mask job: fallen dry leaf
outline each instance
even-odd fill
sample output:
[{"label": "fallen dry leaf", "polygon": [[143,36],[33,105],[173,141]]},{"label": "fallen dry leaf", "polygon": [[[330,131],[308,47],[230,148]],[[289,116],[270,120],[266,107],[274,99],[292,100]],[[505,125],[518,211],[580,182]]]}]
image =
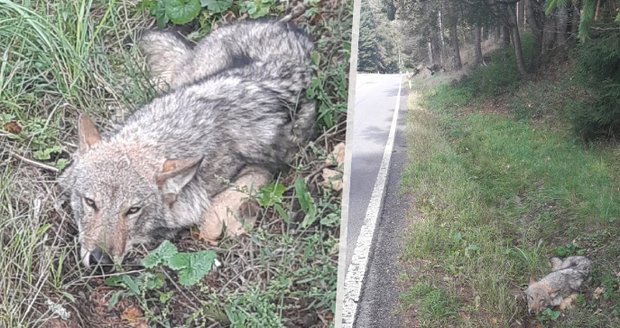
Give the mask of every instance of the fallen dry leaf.
[{"label": "fallen dry leaf", "polygon": [[341,142],[335,146],[333,150],[325,161],[326,165],[335,166],[339,167],[344,163],[345,151],[345,144]]},{"label": "fallen dry leaf", "polygon": [[127,308],[122,312],[121,319],[128,322],[128,323],[131,327],[140,328],[148,328],[148,326],[145,321],[142,317],[142,311],[138,308],[134,306],[132,306]]},{"label": "fallen dry leaf", "polygon": [[18,122],[14,121],[12,121],[5,124],[4,125],[4,130],[12,134],[17,134],[21,133],[22,129]]},{"label": "fallen dry leaf", "polygon": [[604,288],[602,287],[598,287],[594,290],[593,294],[593,298],[598,300],[603,293],[604,292]]},{"label": "fallen dry leaf", "polygon": [[324,180],[322,184],[324,186],[333,189],[334,191],[338,191],[342,190],[343,186],[342,177],[342,173],[338,172],[338,171],[326,168],[324,168],[322,174],[322,176]]}]

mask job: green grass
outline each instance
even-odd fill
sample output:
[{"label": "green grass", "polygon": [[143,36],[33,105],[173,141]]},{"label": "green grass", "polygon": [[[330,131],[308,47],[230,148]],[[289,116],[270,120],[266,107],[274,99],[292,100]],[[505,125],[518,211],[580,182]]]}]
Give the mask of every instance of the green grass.
[{"label": "green grass", "polygon": [[446,324],[454,323],[457,319],[458,299],[448,294],[444,289],[425,284],[417,284],[401,295],[401,300],[407,305],[411,305],[415,304],[419,308],[418,313],[416,318],[420,327],[435,327],[442,326]]},{"label": "green grass", "polygon": [[[487,96],[476,97],[471,82],[428,88],[412,95],[407,132],[409,162],[402,183],[403,190],[415,194],[415,210],[420,213],[412,222],[411,235],[404,252],[409,261],[418,265],[422,274],[410,280],[415,286],[426,285],[435,286],[438,277],[448,277],[440,286],[447,295],[456,295],[458,307],[469,319],[465,324],[454,318],[446,323],[445,316],[428,312],[425,326],[451,325],[479,327],[506,326],[512,323],[536,319],[527,317],[525,303],[517,298],[527,284],[530,274],[539,278],[550,271],[548,260],[551,256],[587,255],[595,261],[592,278],[575,310],[569,311],[555,321],[545,317],[538,318],[546,326],[569,327],[606,327],[620,324],[620,295],[618,291],[617,260],[620,253],[620,168],[616,146],[601,144],[585,146],[572,136],[562,108],[567,102],[558,95],[573,93],[574,84],[544,79],[516,84],[511,92],[498,99],[490,91]],[[607,294],[597,299],[592,296],[593,289],[603,286]],[[420,303],[412,305],[422,310],[429,297],[421,295]]]},{"label": "green grass", "polygon": [[[305,214],[293,189],[294,180],[315,171],[344,132],[348,62],[352,4],[338,8],[309,6],[308,16],[299,19],[318,41],[317,48],[321,60],[315,63],[317,75],[313,90],[321,110],[321,127],[328,132],[295,158],[294,170],[279,179],[286,190],[279,201],[280,212],[269,208],[262,211],[258,228],[250,237],[223,241],[215,251],[223,265],[192,288],[181,287],[174,271],[158,267],[152,273],[164,278],[163,287],[141,291],[135,295],[123,295],[109,308],[111,299],[128,288],[104,286],[102,277],[85,270],[79,263],[79,251],[75,241],[76,229],[66,205],[62,206],[54,182],[58,171],[66,165],[75,149],[75,124],[78,112],[86,112],[106,130],[114,123],[156,95],[148,82],[143,59],[131,44],[140,30],[152,24],[154,18],[140,9],[136,1],[28,1],[21,4],[0,0],[0,327],[36,327],[63,321],[59,316],[65,311],[70,314],[67,322],[76,326],[129,324],[122,316],[124,311],[137,309],[141,315],[136,319],[154,326],[219,326],[252,327],[312,324],[319,327],[328,326],[333,317],[336,286],[340,196],[323,188],[318,177],[309,178],[306,209],[313,207],[312,224],[300,226]],[[193,37],[204,35],[224,15],[203,11],[195,22]],[[177,243],[180,250],[191,252],[207,248],[188,235]],[[263,2],[260,15],[283,13],[281,4]],[[232,8],[238,13],[241,1],[234,1]],[[142,269],[127,274],[140,277]],[[315,14],[324,18],[314,21]]]}]

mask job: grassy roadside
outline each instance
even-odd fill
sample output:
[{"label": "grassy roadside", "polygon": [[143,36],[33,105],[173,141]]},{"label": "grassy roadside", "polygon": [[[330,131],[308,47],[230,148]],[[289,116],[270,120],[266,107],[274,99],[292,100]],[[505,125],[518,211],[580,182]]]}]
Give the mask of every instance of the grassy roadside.
[{"label": "grassy roadside", "polygon": [[[405,277],[409,289],[401,295],[403,307],[416,309],[415,321],[422,327],[456,326],[461,327],[522,327],[539,326],[564,327],[610,327],[620,325],[620,300],[618,259],[620,255],[620,155],[617,145],[603,144],[582,145],[571,136],[563,111],[581,93],[570,80],[556,77],[570,74],[557,74],[525,82],[513,82],[504,90],[480,87],[480,81],[489,81],[494,88],[502,83],[493,83],[493,76],[507,76],[502,71],[508,69],[497,60],[495,66],[473,74],[459,83],[427,87],[419,80],[410,100],[408,130],[409,163],[403,179],[403,190],[414,192],[415,204],[411,211],[412,227],[404,256],[417,271]],[[595,261],[591,279],[573,309],[561,314],[551,310],[537,316],[528,316],[522,293],[531,274],[539,278],[550,271],[548,259],[553,256],[567,256],[577,254],[587,255]],[[570,73],[570,66],[561,68]]]},{"label": "grassy roadside", "polygon": [[[352,2],[333,1],[320,6],[311,0],[296,22],[307,29],[317,41],[316,79],[313,83],[313,96],[318,99],[322,134],[297,157],[291,170],[281,177],[265,201],[280,206],[277,212],[272,205],[264,207],[252,235],[236,240],[226,240],[214,249],[222,266],[191,288],[181,287],[175,272],[162,268],[149,271],[155,283],[150,288],[112,287],[104,283],[104,277],[86,271],[79,263],[79,251],[75,242],[76,229],[65,206],[59,201],[54,181],[58,171],[67,164],[75,147],[75,121],[78,111],[88,112],[105,129],[154,96],[144,71],[143,60],[131,44],[140,30],[153,25],[155,19],[141,9],[141,3],[157,3],[153,1],[28,1],[21,4],[0,0],[0,327],[124,327],[326,327],[332,324],[336,287],[340,206],[340,193],[324,186],[321,169],[334,146],[344,139],[344,129]],[[238,20],[243,9],[247,15],[284,15],[286,8],[280,2],[262,1],[257,9],[251,6],[255,2],[234,0],[229,12],[214,14],[203,10],[190,27],[194,38],[223,21]],[[180,250],[191,252],[208,248],[191,236],[191,231],[175,242]],[[122,274],[136,278],[146,271],[140,268]],[[295,187],[295,181],[305,182],[305,188]]]}]

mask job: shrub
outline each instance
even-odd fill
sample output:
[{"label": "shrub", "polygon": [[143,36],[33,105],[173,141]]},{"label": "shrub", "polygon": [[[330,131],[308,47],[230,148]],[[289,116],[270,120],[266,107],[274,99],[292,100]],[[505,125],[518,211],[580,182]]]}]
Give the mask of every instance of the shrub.
[{"label": "shrub", "polygon": [[570,111],[570,117],[575,133],[587,141],[599,138],[617,137],[620,133],[620,33],[614,32],[595,39],[589,40],[579,46],[576,53],[577,67],[576,77],[579,82],[588,89],[592,97],[588,100],[573,105]]}]

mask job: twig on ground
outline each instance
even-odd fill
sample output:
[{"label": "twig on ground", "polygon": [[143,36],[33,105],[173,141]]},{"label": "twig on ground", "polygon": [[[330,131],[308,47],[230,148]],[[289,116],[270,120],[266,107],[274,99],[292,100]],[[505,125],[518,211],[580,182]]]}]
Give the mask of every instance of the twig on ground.
[{"label": "twig on ground", "polygon": [[58,168],[42,163],[32,160],[17,154],[13,152],[10,152],[10,155],[15,157],[23,162],[37,167],[42,169],[56,173],[61,172]]},{"label": "twig on ground", "polygon": [[309,181],[316,175],[322,172],[324,168],[326,168],[330,166],[330,165],[323,163],[323,164],[319,166],[313,171],[307,175],[304,179],[304,180],[307,185]]}]

